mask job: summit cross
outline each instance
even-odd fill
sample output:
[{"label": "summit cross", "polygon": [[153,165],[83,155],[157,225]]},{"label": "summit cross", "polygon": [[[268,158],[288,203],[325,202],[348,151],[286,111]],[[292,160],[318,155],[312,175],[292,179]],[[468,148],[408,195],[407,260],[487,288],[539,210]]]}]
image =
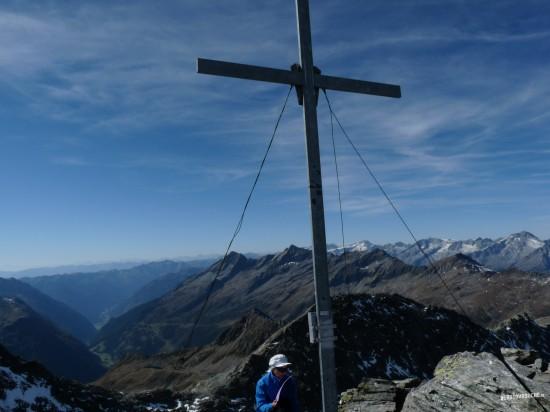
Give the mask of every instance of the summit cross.
[{"label": "summit cross", "polygon": [[313,246],[312,250],[316,311],[318,330],[319,355],[323,412],[337,412],[337,395],[334,348],[334,336],[329,284],[322,184],[321,167],[318,136],[317,113],[317,104],[319,89],[342,91],[397,98],[401,97],[400,86],[324,75],[313,65],[313,58],[308,0],[296,0],[296,7],[299,47],[300,64],[294,64],[290,70],[285,70],[197,58],[197,73],[292,85],[297,89],[299,104],[303,106],[307,157]]}]

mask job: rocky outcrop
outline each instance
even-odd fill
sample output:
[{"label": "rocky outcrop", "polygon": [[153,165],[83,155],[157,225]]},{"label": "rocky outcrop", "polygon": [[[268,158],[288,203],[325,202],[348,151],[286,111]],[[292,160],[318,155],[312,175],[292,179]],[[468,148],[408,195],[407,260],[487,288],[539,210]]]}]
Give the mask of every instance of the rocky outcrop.
[{"label": "rocky outcrop", "polygon": [[367,379],[356,388],[351,389],[342,393],[340,399],[338,410],[340,412],[355,412],[359,411],[380,412],[391,412],[400,411],[407,395],[411,389],[417,386],[421,382],[417,379],[394,380],[372,379]]},{"label": "rocky outcrop", "polygon": [[523,314],[515,317],[503,323],[495,332],[496,336],[502,340],[504,347],[531,349],[536,351],[543,360],[550,361],[550,326],[542,326],[539,322],[535,321],[527,314]]},{"label": "rocky outcrop", "polygon": [[464,352],[445,357],[439,363],[434,372],[434,378],[411,391],[406,398],[402,412],[453,411],[486,412],[491,411],[514,412],[544,411],[550,409],[550,384],[546,381],[548,374],[547,365],[533,353],[517,350],[504,350],[501,359],[491,353],[480,353]]},{"label": "rocky outcrop", "polygon": [[550,384],[550,373],[548,361],[540,356],[539,352],[532,350],[525,350],[514,348],[502,348],[501,352],[508,366],[516,373],[524,376],[536,382],[541,382],[546,384]]}]

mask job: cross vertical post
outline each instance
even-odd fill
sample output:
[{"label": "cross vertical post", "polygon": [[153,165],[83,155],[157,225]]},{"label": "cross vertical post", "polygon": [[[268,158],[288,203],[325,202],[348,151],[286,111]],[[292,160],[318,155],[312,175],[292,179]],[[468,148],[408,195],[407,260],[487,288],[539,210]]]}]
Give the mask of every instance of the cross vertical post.
[{"label": "cross vertical post", "polygon": [[337,396],[334,345],[334,336],[331,305],[328,271],[322,180],[317,118],[317,104],[318,90],[316,94],[308,0],[296,0],[296,7],[299,43],[299,53],[304,82],[303,86],[303,111],[307,157],[312,233],[312,248],[316,311],[318,330],[320,372],[323,412],[336,412],[337,406]]}]

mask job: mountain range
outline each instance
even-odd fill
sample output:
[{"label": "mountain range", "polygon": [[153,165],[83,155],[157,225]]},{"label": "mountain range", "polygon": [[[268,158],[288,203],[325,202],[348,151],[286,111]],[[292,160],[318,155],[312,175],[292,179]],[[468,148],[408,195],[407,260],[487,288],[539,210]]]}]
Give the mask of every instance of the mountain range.
[{"label": "mountain range", "polygon": [[[369,252],[354,252],[343,255],[329,254],[330,285],[333,296],[352,293],[397,293],[426,305],[437,305],[462,312],[482,326],[495,327],[505,320],[525,312],[534,318],[546,317],[550,312],[550,276],[513,269],[500,272],[490,270],[464,255],[456,255],[437,262],[431,268],[409,265],[377,248]],[[228,257],[225,266],[215,283],[205,311],[194,333],[193,345],[203,345],[213,342],[220,333],[253,308],[259,308],[276,321],[287,322],[300,316],[313,302],[313,285],[311,251],[293,246],[280,253],[255,259],[233,252]],[[174,290],[157,299],[141,305],[110,321],[98,332],[92,348],[108,362],[113,362],[135,353],[147,355],[177,350],[185,346],[193,323],[202,306],[209,287],[219,267],[220,261],[205,271],[187,278]]]},{"label": "mountain range", "polygon": [[[191,274],[196,272],[203,268],[202,266],[193,266],[184,262],[165,261],[144,264],[130,268],[86,273],[76,273],[29,277],[19,279],[45,294],[67,305],[83,315],[96,326],[104,324],[109,317],[119,313],[135,304],[142,302],[140,297],[133,297],[134,293],[143,293],[142,288],[149,289],[147,283],[156,281],[164,275],[173,274],[180,280]],[[163,293],[176,285],[167,281],[165,289],[161,285],[159,293]],[[146,299],[151,296],[146,294]],[[159,289],[158,284],[155,290]]]},{"label": "mountain range", "polygon": [[[494,240],[486,238],[481,238],[455,241],[447,239],[431,238],[419,240],[418,245],[414,243],[409,244],[401,242],[377,245],[367,241],[361,241],[348,245],[344,248],[333,245],[329,246],[329,252],[340,255],[344,251],[368,251],[378,248],[407,263],[418,266],[429,264],[426,254],[430,260],[434,261],[460,253],[471,257],[480,263],[494,270],[503,270],[511,268],[517,268],[525,271],[544,272],[550,272],[550,240],[543,241],[531,233],[524,231]],[[423,253],[418,249],[422,247]]]},{"label": "mountain range", "polygon": [[16,278],[64,274],[77,273],[86,273],[111,270],[116,269],[125,269],[137,266],[145,262],[129,261],[127,262],[115,262],[90,264],[68,265],[37,267],[18,270],[4,271],[0,271],[0,277],[11,277]]}]

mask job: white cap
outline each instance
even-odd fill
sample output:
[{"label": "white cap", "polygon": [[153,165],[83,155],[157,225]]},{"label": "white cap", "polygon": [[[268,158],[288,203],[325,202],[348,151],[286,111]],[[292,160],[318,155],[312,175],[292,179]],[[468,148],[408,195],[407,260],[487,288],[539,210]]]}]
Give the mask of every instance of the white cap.
[{"label": "white cap", "polygon": [[288,367],[292,363],[289,363],[287,357],[283,354],[277,354],[270,358],[269,363],[269,370],[273,370],[271,369],[276,368]]}]

